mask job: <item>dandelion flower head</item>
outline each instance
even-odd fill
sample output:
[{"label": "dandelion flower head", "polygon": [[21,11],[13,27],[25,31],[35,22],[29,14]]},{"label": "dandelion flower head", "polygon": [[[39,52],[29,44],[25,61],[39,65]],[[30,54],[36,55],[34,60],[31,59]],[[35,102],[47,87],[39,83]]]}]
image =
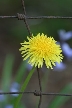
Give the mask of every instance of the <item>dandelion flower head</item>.
[{"label": "dandelion flower head", "polygon": [[60,45],[59,46],[56,42],[58,41],[55,41],[53,37],[46,37],[48,36],[43,34],[43,32],[40,36],[40,33],[38,34],[35,36],[34,37],[32,33],[32,37],[27,37],[28,41],[29,42],[25,41],[22,43],[20,44],[22,45],[20,49],[19,48],[19,52],[20,50],[23,58],[23,60],[24,60],[28,59],[29,57],[29,59],[28,63],[32,65],[30,66],[36,66],[34,67],[38,66],[39,69],[41,66],[42,68],[44,61],[48,69],[50,67],[52,70],[53,68],[53,64],[55,67],[55,63],[58,62],[58,63],[62,62],[63,56],[61,53],[62,51]]}]

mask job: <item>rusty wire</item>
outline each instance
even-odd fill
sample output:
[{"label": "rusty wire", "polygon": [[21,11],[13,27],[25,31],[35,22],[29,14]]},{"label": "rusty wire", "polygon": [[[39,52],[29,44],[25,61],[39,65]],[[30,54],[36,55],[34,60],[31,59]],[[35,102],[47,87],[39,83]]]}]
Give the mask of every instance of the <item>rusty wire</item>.
[{"label": "rusty wire", "polygon": [[37,66],[37,70],[38,76],[39,85],[40,93],[39,91],[40,95],[39,94],[40,97],[38,107],[39,108],[40,108],[42,100],[42,93],[41,95],[42,89],[40,76],[40,71],[38,67]]},{"label": "rusty wire", "polygon": [[36,91],[32,91],[20,92],[0,92],[0,95],[5,95],[18,94],[24,94],[22,95],[27,94],[32,94],[36,96],[44,95],[48,95],[46,96],[51,95],[64,96],[72,96],[72,94],[62,93],[53,93],[49,92],[51,93],[42,92],[35,90]]},{"label": "rusty wire", "polygon": [[[17,15],[7,16],[0,16],[0,19],[9,18],[17,18],[19,20],[23,20],[25,24],[29,35],[31,36],[32,35],[29,25],[27,21],[27,19],[72,19],[72,17],[60,16],[34,16],[36,17],[31,16],[27,16],[26,13],[25,5],[24,0],[21,0],[24,14],[17,13]],[[10,94],[8,95],[15,94],[34,94],[36,96],[40,96],[39,103],[38,104],[38,108],[41,108],[42,96],[43,95],[51,95],[64,96],[72,96],[72,94],[60,93],[46,93],[42,92],[42,89],[40,75],[40,68],[39,70],[37,66],[38,79],[39,83],[39,91],[36,90],[34,91],[19,92],[0,92],[0,95],[6,95]]]},{"label": "rusty wire", "polygon": [[[27,19],[28,18],[24,17],[23,20],[24,20],[27,30],[30,36],[31,36],[32,32],[31,34],[30,28],[28,24]],[[26,15],[26,13],[24,0],[20,0],[22,1],[23,11],[24,11],[24,15],[25,17]]]},{"label": "rusty wire", "polygon": [[[23,9],[24,13],[23,18],[28,32],[30,36],[32,35],[29,25],[27,21],[27,18],[25,17],[26,15],[25,5],[24,0],[21,0],[22,2]],[[40,72],[37,66],[38,79],[39,83],[40,92],[42,92],[41,82],[40,77]],[[40,93],[40,100],[39,98],[38,108],[40,108],[42,100],[42,95]],[[18,19],[22,18],[22,15],[18,14]]]},{"label": "rusty wire", "polygon": [[29,19],[72,19],[71,15],[70,17],[62,16],[28,16],[24,14],[21,14],[17,13],[17,15],[7,16],[0,16],[0,19],[7,18],[16,18],[20,20],[24,20],[24,18]]}]

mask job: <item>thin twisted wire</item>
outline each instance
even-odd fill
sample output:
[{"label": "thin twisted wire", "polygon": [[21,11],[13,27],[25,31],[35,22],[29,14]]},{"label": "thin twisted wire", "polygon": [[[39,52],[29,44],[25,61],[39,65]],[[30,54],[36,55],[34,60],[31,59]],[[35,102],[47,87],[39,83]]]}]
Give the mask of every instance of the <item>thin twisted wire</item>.
[{"label": "thin twisted wire", "polygon": [[8,95],[13,94],[34,94],[35,96],[46,95],[51,95],[64,96],[72,96],[72,94],[60,93],[47,93],[38,91],[34,90],[36,91],[32,91],[20,92],[0,92],[0,95],[6,95],[10,94]]},{"label": "thin twisted wire", "polygon": [[42,93],[41,95],[42,89],[40,76],[40,72],[38,66],[37,68],[38,77],[39,83],[40,93],[40,97],[39,101],[38,108],[40,108],[42,100]]},{"label": "thin twisted wire", "polygon": [[[25,5],[24,0],[21,0],[22,2],[23,9],[24,13],[24,15],[22,15],[18,14],[18,17],[19,19],[23,17],[24,19],[25,24],[29,34],[31,37],[32,34],[30,30],[30,28],[27,21],[26,16],[25,18],[26,14]],[[39,69],[37,67],[38,77],[39,82],[40,92],[42,92],[42,90],[40,78]],[[38,103],[38,108],[40,108],[42,99],[42,95],[40,95],[39,104]]]},{"label": "thin twisted wire", "polygon": [[32,32],[31,34],[30,28],[27,21],[27,18],[25,17],[26,15],[25,5],[24,0],[20,0],[22,1],[22,3],[24,14],[24,20],[23,18],[24,21],[29,34],[31,37]]},{"label": "thin twisted wire", "polygon": [[[72,17],[56,16],[38,16],[34,17],[26,16],[26,12],[25,7],[24,0],[20,0],[22,1],[22,3],[24,14],[19,14],[18,12],[17,16],[0,16],[0,18],[18,18],[20,20],[24,20],[26,27],[30,36],[31,36],[31,33],[30,28],[28,24],[27,19],[72,19]],[[37,67],[38,77],[39,83],[40,91],[30,92],[32,91],[24,92],[0,92],[0,95],[13,94],[26,94],[24,93],[30,94],[34,94],[36,96],[40,96],[39,105],[38,103],[38,108],[40,108],[42,100],[42,95],[52,95],[65,96],[72,96],[72,94],[68,94],[54,93],[43,93],[42,91],[41,82],[39,70]]]},{"label": "thin twisted wire", "polygon": [[20,20],[24,20],[24,18],[29,19],[72,19],[71,15],[70,17],[62,16],[35,16],[37,17],[30,16],[26,16],[26,15],[17,13],[16,17],[15,15],[11,16],[0,16],[0,19],[5,18],[18,18],[18,14],[21,16],[20,19]]}]

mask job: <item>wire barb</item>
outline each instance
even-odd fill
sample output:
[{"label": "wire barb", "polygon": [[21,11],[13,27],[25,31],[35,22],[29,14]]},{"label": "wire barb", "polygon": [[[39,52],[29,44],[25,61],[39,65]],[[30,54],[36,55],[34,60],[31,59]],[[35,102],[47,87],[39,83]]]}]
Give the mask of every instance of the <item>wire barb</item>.
[{"label": "wire barb", "polygon": [[41,96],[42,95],[40,91],[35,90],[34,95],[37,96]]},{"label": "wire barb", "polygon": [[24,20],[26,16],[23,14],[21,14],[17,13],[18,19],[19,20]]}]

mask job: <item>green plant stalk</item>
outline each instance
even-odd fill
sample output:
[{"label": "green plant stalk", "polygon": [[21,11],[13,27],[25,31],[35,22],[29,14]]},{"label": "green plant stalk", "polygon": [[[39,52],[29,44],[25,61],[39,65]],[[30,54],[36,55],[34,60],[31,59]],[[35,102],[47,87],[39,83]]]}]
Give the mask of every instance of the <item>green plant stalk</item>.
[{"label": "green plant stalk", "polygon": [[[32,77],[33,73],[34,73],[35,67],[33,67],[31,71],[29,73],[27,77],[22,86],[20,91],[23,92],[24,92],[29,82],[31,77]],[[19,94],[19,95],[16,100],[14,104],[14,108],[18,108],[19,103],[23,94]]]},{"label": "green plant stalk", "polygon": [[[19,67],[17,71],[17,73],[15,77],[15,82],[19,83],[20,84],[25,77],[27,64],[26,61],[22,61],[22,62]],[[17,98],[18,97],[12,97],[10,102],[12,103],[10,104],[14,104],[14,103]],[[21,106],[20,105],[20,107],[21,107]]]}]

